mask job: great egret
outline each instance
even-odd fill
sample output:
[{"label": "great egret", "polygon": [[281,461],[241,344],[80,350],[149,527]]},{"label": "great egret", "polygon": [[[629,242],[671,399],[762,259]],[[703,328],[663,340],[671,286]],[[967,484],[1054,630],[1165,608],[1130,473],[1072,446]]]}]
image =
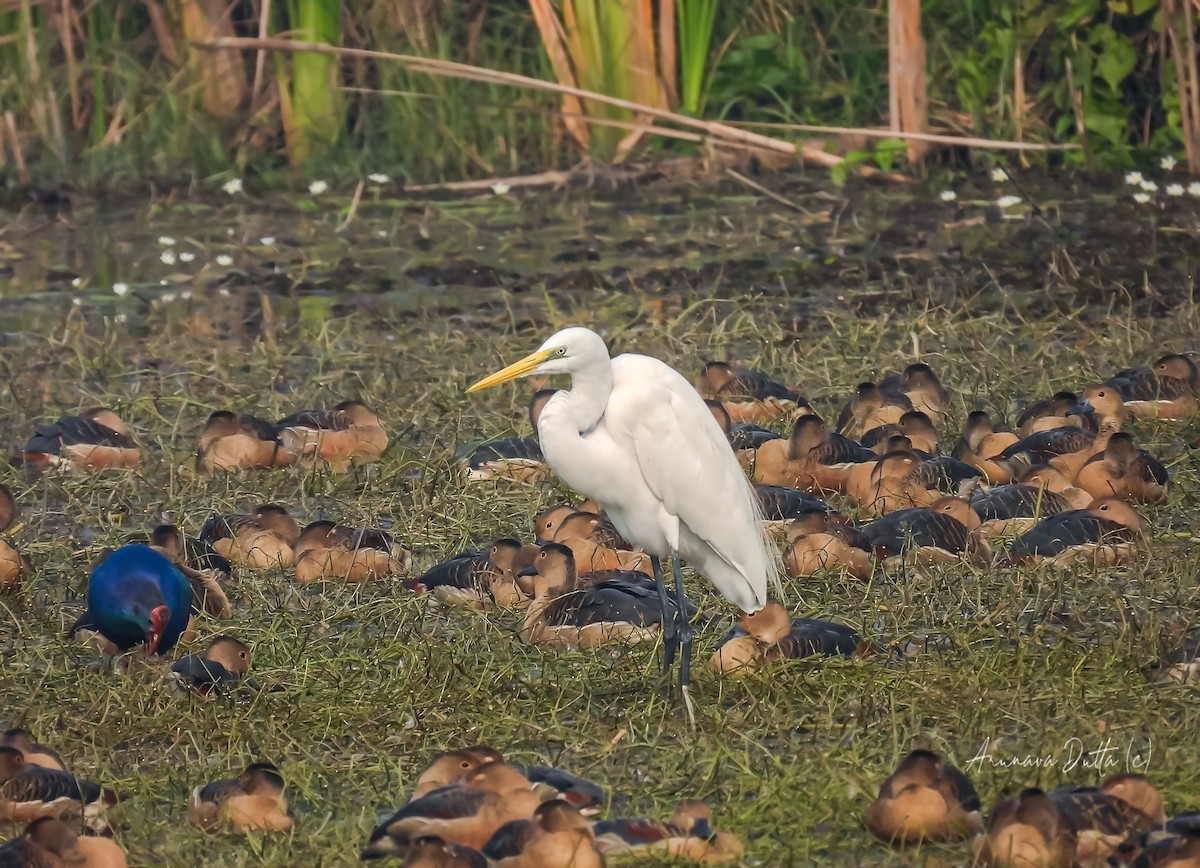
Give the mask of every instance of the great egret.
[{"label": "great egret", "polygon": [[[678,611],[687,611],[679,560],[686,559],[742,612],[756,612],[765,605],[768,581],[778,585],[777,554],[763,533],[757,499],[723,433],[701,397],[684,377],[660,360],[638,354],[623,354],[610,359],[604,340],[587,328],[571,327],[552,335],[534,353],[469,387],[468,393],[485,389],[522,376],[570,373],[573,388],[557,392],[545,405],[538,423],[538,435],[548,464],[571,488],[602,503],[621,534],[650,553],[658,594],[664,613],[670,611],[660,558],[671,558]],[[664,671],[669,673],[682,644],[681,690],[689,716],[693,716],[689,692],[692,634],[689,622],[664,622]]]}]

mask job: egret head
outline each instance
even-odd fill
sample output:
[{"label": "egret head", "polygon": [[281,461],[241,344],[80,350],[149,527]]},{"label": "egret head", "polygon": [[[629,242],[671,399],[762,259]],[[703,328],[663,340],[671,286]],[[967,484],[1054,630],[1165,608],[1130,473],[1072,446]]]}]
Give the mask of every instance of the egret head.
[{"label": "egret head", "polygon": [[539,349],[522,359],[470,386],[467,392],[483,390],[520,377],[561,373],[574,373],[602,359],[607,362],[608,352],[603,340],[597,334],[586,328],[574,327],[559,331],[546,340]]}]

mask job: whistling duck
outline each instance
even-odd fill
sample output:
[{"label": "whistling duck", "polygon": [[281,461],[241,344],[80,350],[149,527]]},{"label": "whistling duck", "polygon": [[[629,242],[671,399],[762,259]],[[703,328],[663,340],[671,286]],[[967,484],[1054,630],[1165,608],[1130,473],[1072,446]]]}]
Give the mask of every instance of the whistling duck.
[{"label": "whistling duck", "polygon": [[875,460],[875,455],[842,435],[829,433],[822,419],[814,415],[805,415],[796,420],[789,438],[767,441],[757,449],[754,458],[753,478],[757,482],[817,492],[844,490],[847,465]]},{"label": "whistling duck", "polygon": [[[598,571],[598,581],[579,576],[573,551],[564,544],[550,543],[542,546],[534,565],[527,570],[536,574],[534,581],[534,599],[527,610],[521,634],[528,643],[556,648],[581,648],[613,643],[632,643],[656,639],[665,617],[676,618],[680,616],[673,601],[668,599],[668,611],[664,611],[653,583],[638,573],[623,573],[609,579],[605,571]],[[690,605],[681,616],[690,621],[696,614],[696,608]]]},{"label": "whistling duck", "polygon": [[552,791],[557,798],[564,800],[584,815],[595,815],[606,800],[606,794],[603,788],[589,781],[554,767],[539,765],[525,766],[515,765],[530,781],[534,787]]},{"label": "whistling duck", "polygon": [[1112,435],[1103,451],[1086,461],[1075,476],[1074,485],[1095,497],[1114,496],[1134,503],[1147,504],[1164,503],[1168,498],[1169,479],[1166,469],[1157,459],[1135,445],[1131,434],[1117,433]]},{"label": "whistling duck", "polygon": [[891,437],[900,436],[908,438],[909,442],[908,448],[914,451],[931,455],[936,454],[938,450],[937,432],[931,419],[925,412],[914,410],[903,414],[898,423],[881,426],[866,432],[860,439],[860,443],[866,448],[872,449],[877,454],[885,454],[888,450],[887,442]]},{"label": "whistling duck", "polygon": [[69,638],[82,628],[95,629],[121,652],[145,642],[147,655],[165,655],[176,645],[187,626],[193,597],[192,588],[186,577],[164,556],[146,545],[130,544],[117,549],[94,568],[89,577],[86,610],[67,633]]},{"label": "whistling duck", "polygon": [[1009,564],[1038,563],[1061,565],[1082,561],[1099,566],[1126,563],[1138,557],[1143,537],[1140,516],[1122,500],[1110,497],[1095,499],[1087,509],[1063,512],[1050,516],[1015,541],[1005,555],[1004,562]]},{"label": "whistling duck", "polygon": [[706,804],[696,800],[681,801],[672,816],[665,822],[649,818],[617,818],[596,822],[594,828],[597,848],[605,855],[620,856],[641,854],[645,856],[660,855],[700,862],[712,863],[739,860],[745,850],[739,839],[730,833],[714,832],[711,822],[711,814]]},{"label": "whistling duck", "polygon": [[1027,438],[1036,433],[1063,427],[1078,427],[1093,431],[1096,427],[1091,415],[1073,412],[1080,400],[1078,395],[1069,391],[1059,391],[1049,398],[1037,401],[1020,414],[1017,420],[1018,435],[1022,438]]},{"label": "whistling duck", "polygon": [[1120,371],[1106,382],[1119,390],[1129,411],[1135,416],[1180,419],[1196,415],[1200,393],[1200,369],[1185,355],[1169,354],[1158,358],[1153,368],[1134,368]]},{"label": "whistling duck", "polygon": [[1134,868],[1200,868],[1200,812],[1176,816],[1166,820],[1158,826],[1133,837],[1121,844],[1113,861],[1121,865],[1130,865]]},{"label": "whistling duck", "polygon": [[1074,486],[1073,479],[1069,478],[1060,470],[1049,465],[1041,465],[1028,468],[1022,471],[1017,478],[1017,484],[1035,487],[1062,496],[1074,509],[1085,509],[1094,498],[1086,492]]},{"label": "whistling duck", "polygon": [[485,765],[496,762],[504,763],[504,758],[501,753],[487,745],[477,745],[444,751],[435,755],[428,766],[418,777],[409,801],[414,801],[437,789],[461,783],[471,777]]},{"label": "whistling duck", "polygon": [[1134,812],[1138,822],[1144,829],[1163,824],[1167,819],[1162,796],[1144,775],[1132,773],[1119,773],[1107,777],[1100,784],[1101,790],[1111,799],[1119,800],[1130,810]]},{"label": "whistling duck", "polygon": [[14,749],[20,752],[28,764],[59,771],[67,772],[68,769],[60,754],[52,748],[33,741],[32,737],[29,732],[22,728],[14,728],[5,731],[0,737],[0,746]]},{"label": "whistling duck", "polygon": [[1120,844],[1132,835],[1145,831],[1155,825],[1142,811],[1118,797],[1114,797],[1103,787],[1090,786],[1082,787],[1063,786],[1052,791],[1046,795],[1054,804],[1063,820],[1070,827],[1076,838],[1075,863],[1081,865],[1104,865]]},{"label": "whistling duck", "polygon": [[863,527],[862,532],[873,544],[876,554],[887,564],[900,560],[922,563],[950,563],[965,560],[983,567],[991,562],[991,553],[986,542],[978,536],[981,520],[965,499],[949,496],[940,498],[927,507],[911,507],[892,512]]},{"label": "whistling duck", "polygon": [[415,581],[416,589],[432,592],[442,603],[486,609],[494,604],[504,608],[517,608],[527,604],[532,594],[533,582],[518,579],[518,573],[532,563],[539,549],[535,546],[524,546],[516,539],[507,538],[495,541],[488,551],[466,551],[430,568]]},{"label": "whistling duck", "polygon": [[941,496],[938,491],[916,478],[915,473],[922,462],[915,453],[905,450],[898,450],[885,455],[873,464],[859,464],[851,466],[846,477],[845,493],[858,504],[865,515],[875,516],[885,514],[894,510],[916,506],[928,506]]},{"label": "whistling duck", "polygon": [[413,840],[406,852],[398,854],[404,856],[403,868],[490,868],[488,859],[476,849],[446,841],[436,836],[422,836]]},{"label": "whistling duck", "polygon": [[786,418],[807,410],[809,403],[795,391],[772,380],[762,372],[717,361],[706,362],[698,381],[697,388],[703,398],[721,400],[732,422],[756,422]]},{"label": "whistling duck", "polygon": [[998,803],[988,819],[986,830],[975,837],[971,843],[972,864],[992,868],[1072,868],[1077,847],[1075,833],[1052,800],[1040,789],[1031,788],[1020,792],[1019,797]]},{"label": "whistling duck", "polygon": [[857,387],[855,396],[845,405],[839,417],[836,431],[850,437],[861,436],[872,429],[893,424],[898,425],[900,419],[905,413],[914,409],[911,400],[899,390],[885,389],[871,382],[863,382]]},{"label": "whistling duck", "polygon": [[1151,666],[1151,670],[1156,670],[1158,679],[1186,684],[1200,684],[1200,629],[1192,629],[1183,641]]},{"label": "whistling duck", "polygon": [[970,498],[970,505],[982,522],[978,532],[985,540],[995,536],[1007,536],[1025,532],[1033,528],[1044,517],[1072,509],[1073,505],[1066,497],[1040,486],[1013,483],[975,491]]},{"label": "whistling duck", "polygon": [[149,541],[150,547],[167,557],[191,583],[195,597],[199,602],[199,608],[218,618],[230,618],[233,614],[233,609],[221,583],[231,580],[232,567],[228,560],[216,553],[207,542],[186,538],[175,525],[160,525],[151,532]]},{"label": "whistling duck", "polygon": [[249,414],[237,415],[229,411],[216,411],[210,415],[200,435],[196,455],[197,470],[208,474],[239,469],[289,466],[295,462],[295,456],[282,448],[275,424]]},{"label": "whistling duck", "polygon": [[129,429],[116,413],[106,408],[95,408],[79,416],[62,416],[55,423],[37,426],[34,434],[24,447],[23,461],[31,467],[47,466],[80,470],[100,470],[114,468],[130,469],[139,467],[142,459],[141,451],[132,438]]},{"label": "whistling duck", "polygon": [[436,836],[446,841],[478,849],[483,847],[496,831],[508,821],[531,818],[542,800],[522,774],[502,760],[485,763],[465,780],[436,789],[408,803],[372,831],[361,858],[370,859],[405,853],[413,840],[419,837]]},{"label": "whistling duck", "polygon": [[913,750],[901,761],[892,775],[882,783],[878,796],[865,813],[865,823],[871,834],[883,841],[898,846],[926,841],[939,841],[961,839],[982,829],[980,800],[972,784],[965,774],[933,752],[925,750]]},{"label": "whistling duck", "polygon": [[1012,460],[1023,454],[1033,456],[1036,463],[1047,463],[1063,472],[1067,478],[1073,479],[1085,462],[1093,455],[1103,451],[1112,435],[1119,432],[1127,414],[1119,393],[1112,386],[1098,386],[1086,390],[1081,399],[1070,411],[1074,415],[1093,412],[1098,421],[1098,431],[1094,432],[1069,425],[1036,432],[1004,449],[995,459]]},{"label": "whistling duck", "polygon": [[[546,463],[537,438],[514,437],[489,441],[475,447],[466,455],[456,460],[466,481],[473,482],[502,478],[533,484],[540,483],[552,477],[553,472]],[[545,403],[559,390],[551,389],[536,390],[531,398],[528,410],[528,418],[533,431],[537,433],[537,422]]]},{"label": "whistling duck", "polygon": [[214,832],[227,828],[239,834],[248,830],[271,831],[289,831],[294,824],[284,792],[285,782],[278,769],[270,762],[251,763],[239,776],[195,787],[190,796],[187,808],[187,819],[192,826],[205,832]]},{"label": "whistling duck", "polygon": [[914,410],[920,411],[936,418],[948,412],[950,400],[949,394],[929,365],[922,363],[915,363],[906,367],[902,374],[890,374],[880,382],[879,387],[886,392],[901,392],[910,400]]},{"label": "whistling duck", "polygon": [[82,817],[85,825],[97,832],[107,831],[108,825],[103,815],[106,809],[117,803],[119,796],[95,783],[63,771],[28,763],[20,749],[0,746],[0,821],[28,823],[43,817]]},{"label": "whistling duck", "polygon": [[592,825],[571,805],[560,798],[540,804],[530,819],[511,820],[498,828],[481,850],[482,854],[501,868],[599,868],[605,863],[596,848]]},{"label": "whistling duck", "polygon": [[[19,583],[24,571],[24,560],[18,551],[6,540],[0,538],[0,591],[12,587]],[[7,486],[0,484],[0,532],[7,530],[13,523],[19,510],[14,497]]]},{"label": "whistling duck", "polygon": [[787,530],[788,547],[784,551],[783,559],[786,575],[795,578],[807,577],[824,570],[846,573],[860,580],[867,581],[873,573],[872,548],[870,541],[856,529],[847,527],[839,517],[815,515],[791,521]]},{"label": "whistling duck", "polygon": [[1011,482],[1013,478],[1010,469],[992,459],[1017,442],[1019,438],[1015,434],[1005,431],[996,431],[988,412],[977,410],[970,413],[961,436],[951,453],[954,457],[978,469],[989,485],[998,485]]},{"label": "whistling duck", "polygon": [[814,618],[792,618],[784,607],[770,600],[763,609],[753,613],[742,613],[735,628],[708,661],[710,668],[725,675],[744,676],[753,673],[762,665],[778,659],[798,659],[819,654],[825,656],[852,655],[865,649],[858,632],[849,626]]},{"label": "whistling duck", "polygon": [[80,835],[76,828],[54,817],[44,817],[29,824],[20,836],[0,846],[0,866],[7,868],[59,868],[64,865],[73,868],[126,868],[128,861],[118,845],[109,838]]},{"label": "whistling duck", "polygon": [[183,656],[171,666],[172,675],[183,685],[194,690],[202,696],[207,697],[220,690],[236,684],[244,678],[250,669],[252,656],[250,648],[246,644],[232,636],[220,636],[213,639],[204,652]]},{"label": "whistling duck", "polygon": [[300,536],[300,527],[283,506],[267,503],[257,506],[252,514],[212,515],[199,531],[199,539],[210,545],[214,551],[237,566],[259,569],[294,566],[295,560],[294,548]]},{"label": "whistling duck", "polygon": [[351,527],[324,520],[309,523],[301,532],[294,546],[295,576],[298,582],[306,584],[322,580],[337,579],[351,584],[408,572],[411,563],[411,554],[397,543],[389,533],[380,529]]},{"label": "whistling duck", "polygon": [[633,550],[633,545],[625,539],[613,525],[607,515],[577,510],[561,518],[550,537],[539,537],[539,542],[555,542],[564,543],[576,539],[589,540],[603,546],[628,551]]},{"label": "whistling duck", "polygon": [[377,414],[363,403],[356,401],[343,401],[330,410],[304,410],[278,421],[275,425],[282,448],[297,460],[310,462],[318,458],[324,461],[336,472],[344,472],[352,465],[369,463],[377,460],[388,445],[389,439]]}]

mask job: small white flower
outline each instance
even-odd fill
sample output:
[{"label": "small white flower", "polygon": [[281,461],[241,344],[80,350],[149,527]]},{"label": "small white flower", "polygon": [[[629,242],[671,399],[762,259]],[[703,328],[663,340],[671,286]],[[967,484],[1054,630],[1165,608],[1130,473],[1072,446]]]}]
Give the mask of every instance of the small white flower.
[{"label": "small white flower", "polygon": [[83,279],[80,277],[76,277],[71,280],[71,285],[76,288],[80,287],[83,283]]},{"label": "small white flower", "polygon": [[1184,195],[1185,189],[1183,185],[1179,183],[1171,183],[1166,186],[1165,191],[1168,196],[1177,197]]},{"label": "small white flower", "polygon": [[184,290],[180,292],[180,298],[183,300],[190,300],[192,296],[191,290]]},{"label": "small white flower", "polygon": [[114,316],[114,321],[119,324],[124,324],[127,320],[127,315],[123,313],[119,313]]},{"label": "small white flower", "polygon": [[1200,197],[1200,181],[1193,181],[1187,186],[1187,191],[1190,196],[1196,197]]},{"label": "small white flower", "polygon": [[127,283],[121,282],[113,283],[112,290],[117,296],[122,297],[127,295],[130,291]]},{"label": "small white flower", "polygon": [[232,294],[229,289],[223,287],[218,290],[218,294],[222,297],[228,297]]},{"label": "small white flower", "polygon": [[1132,186],[1140,185],[1143,181],[1144,177],[1140,171],[1131,171],[1126,174],[1124,178],[1125,183]]},{"label": "small white flower", "polygon": [[368,174],[368,180],[375,184],[380,185],[386,184],[390,182],[390,178],[388,175],[379,173]]},{"label": "small white flower", "polygon": [[229,195],[235,195],[243,191],[243,181],[239,178],[234,178],[222,185],[222,189]]},{"label": "small white flower", "polygon": [[176,240],[172,237],[168,236],[160,236],[158,239],[158,244],[162,246],[167,247],[173,246],[176,244]]},{"label": "small white flower", "polygon": [[82,306],[83,302],[83,299],[79,297],[75,297],[71,299],[74,306]]},{"label": "small white flower", "polygon": [[177,260],[176,253],[165,249],[160,255],[160,259],[163,264],[170,265],[174,265]]},{"label": "small white flower", "polygon": [[191,252],[181,252],[178,257],[181,262],[186,263],[192,262],[195,258],[195,254]]},{"label": "small white flower", "polygon": [[234,236],[236,234],[236,230],[232,227],[226,228],[226,235],[230,237]]},{"label": "small white flower", "polygon": [[957,195],[955,191],[951,190],[943,190],[939,195],[940,199],[945,202],[950,202],[957,199]]},{"label": "small white flower", "polygon": [[991,180],[994,182],[1002,182],[1007,181],[1009,176],[1005,169],[996,166],[991,172]]},{"label": "small white flower", "polygon": [[1143,180],[1139,185],[1142,191],[1153,192],[1158,190],[1158,186],[1157,183],[1151,180]]},{"label": "small white flower", "polygon": [[1177,159],[1172,155],[1166,155],[1160,161],[1160,166],[1163,170],[1170,171],[1177,165]]},{"label": "small white flower", "polygon": [[176,293],[167,292],[169,293],[163,293],[160,297],[161,302],[167,304],[175,301],[177,297]]},{"label": "small white flower", "polygon": [[997,206],[1002,209],[1013,207],[1021,202],[1021,197],[1013,195],[1006,195],[999,198],[996,202]]},{"label": "small white flower", "polygon": [[490,186],[493,192],[496,196],[502,196],[507,194],[511,188],[507,183],[502,182],[498,182]]},{"label": "small white flower", "polygon": [[388,237],[388,232],[385,230],[377,230],[376,235],[378,238],[385,239]]},{"label": "small white flower", "polygon": [[274,236],[263,236],[260,240],[261,245],[269,246],[274,245],[276,240]]},{"label": "small white flower", "polygon": [[328,187],[327,181],[319,180],[314,180],[308,187],[309,192],[314,195],[320,195],[327,191]]},{"label": "small white flower", "polygon": [[1152,198],[1150,194],[1146,192],[1136,192],[1132,197],[1134,201],[1140,204],[1145,204],[1151,201]]},{"label": "small white flower", "polygon": [[169,281],[166,279],[160,279],[160,285],[169,285]]},{"label": "small white flower", "polygon": [[218,266],[225,267],[231,266],[233,263],[233,258],[226,254],[216,256],[215,261]]}]

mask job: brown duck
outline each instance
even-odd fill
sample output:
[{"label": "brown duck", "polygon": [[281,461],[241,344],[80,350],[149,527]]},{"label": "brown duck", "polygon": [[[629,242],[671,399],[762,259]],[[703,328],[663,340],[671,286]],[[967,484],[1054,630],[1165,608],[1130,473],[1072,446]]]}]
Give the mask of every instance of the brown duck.
[{"label": "brown duck", "polygon": [[759,422],[789,418],[808,409],[808,402],[795,391],[775,381],[760,371],[733,365],[722,361],[710,361],[705,363],[697,382],[697,389],[703,398],[721,401],[732,422]]},{"label": "brown duck", "polygon": [[1131,507],[1119,499],[1109,497],[1095,499],[1087,509],[1062,512],[1050,516],[1015,541],[1004,556],[1003,563],[1064,565],[1079,562],[1108,565],[1130,562],[1141,557],[1144,546],[1141,519]]},{"label": "brown duck", "polygon": [[972,864],[987,868],[1073,868],[1077,846],[1076,835],[1070,824],[1047,794],[1039,789],[1025,789],[1018,797],[999,803],[988,818],[986,830],[975,837],[971,845]]},{"label": "brown duck", "polygon": [[62,416],[55,423],[38,426],[24,448],[23,459],[28,467],[51,467],[76,470],[132,469],[141,466],[142,454],[127,426],[115,412],[106,408],[94,408],[78,416]]},{"label": "brown duck", "polygon": [[1138,448],[1129,434],[1117,433],[1111,436],[1103,451],[1092,456],[1081,466],[1074,479],[1074,485],[1094,497],[1114,496],[1133,503],[1146,504],[1166,503],[1169,489],[1169,478],[1165,467],[1146,451]]},{"label": "brown duck", "polygon": [[665,821],[642,817],[632,818],[616,818],[596,822],[594,829],[598,849],[604,854],[619,857],[640,855],[644,858],[660,856],[705,863],[738,862],[745,851],[738,838],[731,833],[713,831],[710,810],[704,802],[696,800],[685,800],[680,803],[670,818]]},{"label": "brown duck", "polygon": [[294,547],[295,579],[303,584],[324,580],[338,580],[353,584],[408,573],[411,566],[411,553],[398,544],[390,533],[376,528],[356,528],[325,520],[311,522],[300,533]]},{"label": "brown duck", "polygon": [[1200,371],[1191,359],[1181,354],[1168,354],[1159,358],[1152,368],[1133,368],[1120,371],[1106,382],[1119,390],[1129,411],[1136,416],[1169,419],[1184,419],[1195,415],[1200,407]]},{"label": "brown duck", "polygon": [[995,456],[1002,454],[1007,448],[1018,442],[1018,437],[1010,432],[996,430],[988,412],[977,410],[969,414],[966,425],[960,438],[951,453],[954,457],[978,469],[984,476],[986,482],[991,485],[999,485],[1011,482],[1013,478],[1011,471],[1007,466],[994,460]]},{"label": "brown duck", "polygon": [[926,750],[913,750],[897,767],[895,771],[881,786],[878,796],[867,809],[864,822],[871,834],[883,841],[898,846],[926,841],[940,841],[961,839],[982,830],[980,800],[970,780],[959,770],[936,754]]},{"label": "brown duck", "polygon": [[[0,591],[16,586],[21,580],[24,573],[25,565],[22,556],[8,540],[0,537]],[[7,485],[0,484],[0,533],[13,525],[19,511],[18,505]]]},{"label": "brown duck", "polygon": [[991,562],[991,550],[978,533],[982,521],[965,499],[948,496],[939,498],[927,507],[911,507],[892,512],[863,527],[862,532],[874,546],[876,555],[886,565],[898,563],[953,563],[965,560],[977,565],[986,566]]},{"label": "brown duck", "polygon": [[194,789],[189,799],[187,810],[188,823],[204,832],[214,832],[225,829],[240,833],[250,830],[281,832],[291,830],[293,822],[284,792],[285,783],[277,768],[269,763],[253,763],[236,777],[217,781]]},{"label": "brown duck", "polygon": [[300,527],[284,507],[277,504],[266,503],[258,506],[249,514],[212,515],[199,531],[199,540],[210,545],[214,551],[235,565],[256,569],[293,566],[295,562],[294,548],[300,536]]}]

